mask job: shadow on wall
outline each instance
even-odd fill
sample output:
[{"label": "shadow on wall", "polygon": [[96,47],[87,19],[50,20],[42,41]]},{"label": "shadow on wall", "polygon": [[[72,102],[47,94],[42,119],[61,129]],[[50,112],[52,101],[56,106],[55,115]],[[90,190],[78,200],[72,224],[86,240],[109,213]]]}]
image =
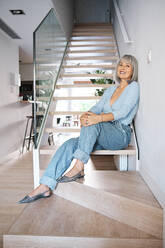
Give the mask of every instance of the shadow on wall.
[{"label": "shadow on wall", "polygon": [[32,104],[30,103],[25,103],[17,102],[13,102],[15,103],[11,103],[4,105],[3,104],[3,108],[10,109],[11,110],[12,109],[25,108],[30,106]]},{"label": "shadow on wall", "polygon": [[5,135],[6,133],[8,137],[9,135],[11,135],[9,134],[16,130],[20,128],[20,127],[25,125],[25,121],[27,120],[21,120],[19,121],[13,122],[9,124],[4,127],[1,127],[0,131],[0,135],[1,137]]}]

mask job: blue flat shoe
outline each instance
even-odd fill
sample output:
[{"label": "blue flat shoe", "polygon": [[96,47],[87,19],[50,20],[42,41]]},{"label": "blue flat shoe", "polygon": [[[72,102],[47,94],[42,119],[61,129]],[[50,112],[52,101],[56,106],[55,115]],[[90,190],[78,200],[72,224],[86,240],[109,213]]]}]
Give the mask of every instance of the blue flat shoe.
[{"label": "blue flat shoe", "polygon": [[75,181],[80,178],[84,177],[84,173],[82,171],[80,172],[79,173],[72,177],[68,177],[64,175],[64,176],[59,177],[57,180],[58,183],[62,183]]},{"label": "blue flat shoe", "polygon": [[53,194],[51,193],[47,196],[43,195],[46,193],[51,191],[49,190],[46,191],[40,194],[34,195],[36,196],[31,197],[28,195],[27,195],[22,199],[18,202],[19,204],[30,203],[42,198],[47,198],[51,196]]}]

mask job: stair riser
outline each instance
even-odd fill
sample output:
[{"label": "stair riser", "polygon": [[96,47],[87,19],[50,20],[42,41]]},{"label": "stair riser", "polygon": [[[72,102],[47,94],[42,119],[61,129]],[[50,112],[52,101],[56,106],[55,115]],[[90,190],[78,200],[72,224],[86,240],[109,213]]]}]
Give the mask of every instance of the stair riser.
[{"label": "stair riser", "polygon": [[119,196],[101,190],[97,190],[92,188],[85,185],[74,182],[70,183],[64,184],[59,184],[57,188],[54,192],[57,195],[73,202],[81,205],[95,211],[108,217],[129,225],[154,236],[161,239],[162,233],[162,210],[158,208],[151,207],[147,205]]},{"label": "stair riser", "polygon": [[161,240],[139,239],[122,239],[102,238],[98,238],[76,237],[59,237],[37,236],[28,236],[20,235],[22,236],[14,235],[5,235],[4,240],[4,248],[22,248],[20,247],[29,248],[43,248],[47,247],[52,248],[102,248],[161,248],[162,246],[162,242]]}]

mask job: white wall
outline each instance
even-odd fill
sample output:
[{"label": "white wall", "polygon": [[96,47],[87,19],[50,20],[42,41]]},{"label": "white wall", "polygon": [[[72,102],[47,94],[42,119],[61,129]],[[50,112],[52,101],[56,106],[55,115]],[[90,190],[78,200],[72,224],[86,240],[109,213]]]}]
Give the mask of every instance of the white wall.
[{"label": "white wall", "polygon": [[[145,0],[147,1],[139,0],[119,0],[118,2],[121,13],[122,12],[124,21],[130,37],[134,42],[131,44],[125,44],[116,18],[114,19],[115,31],[120,53],[120,55],[129,54],[135,55],[139,62],[139,80],[141,92],[140,97],[140,105],[138,114],[136,120],[136,128],[140,150],[140,171],[143,176],[152,189],[164,208],[165,206],[165,133],[164,129],[165,125],[165,84],[164,80],[165,66],[165,60],[164,62],[165,54],[164,44],[165,36],[164,28],[165,20],[165,0]],[[152,53],[152,61],[149,65],[147,62],[147,52],[151,49]]]},{"label": "white wall", "polygon": [[0,82],[1,86],[0,95],[0,150],[0,157],[6,156],[8,154],[17,150],[21,147],[22,143],[23,136],[25,128],[25,121],[26,115],[30,114],[31,110],[31,106],[24,104],[18,102],[19,88],[14,81],[14,75],[19,73],[19,69],[18,60],[19,60],[18,53],[18,46],[14,43],[12,39],[8,38],[1,30],[0,32],[0,65],[1,63],[0,70]]},{"label": "white wall", "polygon": [[67,39],[71,36],[73,26],[74,10],[74,5],[73,0],[52,0],[57,17],[62,27]]},{"label": "white wall", "polygon": [[109,12],[106,10],[109,10],[109,0],[75,0],[75,18],[77,23],[100,22],[98,23],[109,22]]},{"label": "white wall", "polygon": [[20,64],[19,70],[20,72],[21,77],[21,81],[33,81],[33,64],[29,63],[30,64]]}]

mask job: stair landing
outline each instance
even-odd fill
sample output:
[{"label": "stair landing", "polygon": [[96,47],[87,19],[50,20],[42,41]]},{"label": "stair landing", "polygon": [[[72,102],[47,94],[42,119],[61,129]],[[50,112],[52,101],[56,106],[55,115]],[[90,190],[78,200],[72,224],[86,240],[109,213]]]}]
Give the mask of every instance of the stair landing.
[{"label": "stair landing", "polygon": [[108,192],[134,200],[155,207],[160,208],[160,206],[158,202],[138,172],[130,171],[125,171],[121,172],[117,171],[98,171],[95,170],[91,171],[85,175],[84,179],[79,179],[77,182],[85,185],[88,186]]},{"label": "stair landing", "polygon": [[117,221],[111,219],[107,217],[89,209],[81,206],[70,201],[64,199],[58,196],[53,195],[50,199],[42,199],[28,205],[24,210],[18,219],[10,229],[7,235],[28,235],[47,236],[80,237],[93,237],[133,238],[153,238],[153,236],[146,233],[130,227]]},{"label": "stair landing", "polygon": [[[147,191],[147,187],[137,173],[129,172],[113,172],[90,171],[83,182],[81,179],[76,182],[59,184],[55,193],[51,198],[46,199],[42,199],[26,206],[19,217],[4,236],[4,248],[16,247],[24,247],[28,248],[33,247],[41,248],[45,247],[54,248],[69,248],[73,247],[82,248],[86,247],[107,248],[158,248],[162,248],[161,230],[155,231],[152,228],[146,229],[140,227],[147,225],[142,223],[148,221],[148,225],[150,224],[150,218],[155,220],[155,227],[161,227],[162,224],[160,219],[155,219],[155,211],[161,212],[160,206],[156,201],[150,191]],[[134,212],[134,205],[127,204],[129,200],[128,196],[130,191],[123,196],[120,196],[120,192],[126,191],[126,183],[129,189],[135,184],[136,185],[129,197],[134,198],[134,195],[137,195],[135,199],[131,201],[138,205],[142,201],[144,197],[139,197],[140,193],[145,195],[148,200],[144,205],[144,212],[146,206],[152,210],[154,209],[153,216],[149,218],[143,219],[143,205],[142,203],[141,214],[142,218],[139,217],[140,229],[137,223],[136,217],[129,222],[131,211]],[[125,205],[115,205],[116,201],[110,201],[111,194],[119,199],[125,200]],[[121,208],[129,210],[126,219],[128,222],[121,218]],[[102,210],[106,208],[112,211],[111,217],[98,210],[99,205]],[[75,202],[74,197],[82,198],[82,201],[87,203],[85,206],[80,202]],[[112,205],[118,213],[119,217],[113,216]],[[108,200],[103,201],[101,195],[104,197],[105,193]],[[93,201],[93,205],[91,209],[89,197]],[[89,189],[92,189],[92,198]],[[139,190],[139,185],[144,188]],[[74,190],[78,188],[77,192]],[[98,192],[100,196],[98,199]],[[73,198],[70,196],[74,194]]]},{"label": "stair landing", "polygon": [[155,238],[155,237],[130,226],[111,219],[88,209],[57,196],[53,196],[48,199],[42,199],[32,204],[27,206],[18,219],[10,229],[7,235],[4,235],[4,248],[23,247],[30,248],[32,247],[43,248],[47,247],[52,248],[74,248],[72,247],[81,248],[86,247],[107,248],[111,247],[115,248],[120,247],[124,248],[125,247],[130,248],[134,247],[143,248],[156,248],[161,247],[161,240]]}]

